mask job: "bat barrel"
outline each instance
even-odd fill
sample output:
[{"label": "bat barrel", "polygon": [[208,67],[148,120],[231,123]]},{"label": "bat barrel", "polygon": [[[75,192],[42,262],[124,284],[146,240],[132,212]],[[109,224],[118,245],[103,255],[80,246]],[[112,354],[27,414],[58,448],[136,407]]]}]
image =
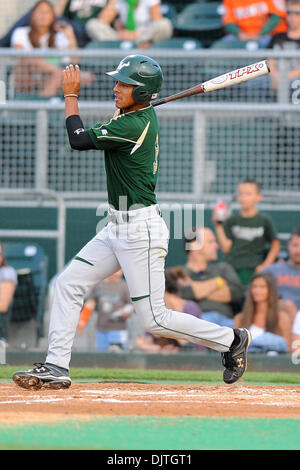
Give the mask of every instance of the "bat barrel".
[{"label": "bat barrel", "polygon": [[267,59],[259,62],[249,65],[240,68],[216,77],[203,83],[168,97],[162,98],[151,102],[152,106],[156,106],[173,101],[198,94],[205,93],[241,83],[270,73],[270,68]]},{"label": "bat barrel", "polygon": [[204,92],[206,93],[212,91],[235,85],[270,73],[270,68],[267,59],[250,65],[245,66],[216,77],[203,83]]}]

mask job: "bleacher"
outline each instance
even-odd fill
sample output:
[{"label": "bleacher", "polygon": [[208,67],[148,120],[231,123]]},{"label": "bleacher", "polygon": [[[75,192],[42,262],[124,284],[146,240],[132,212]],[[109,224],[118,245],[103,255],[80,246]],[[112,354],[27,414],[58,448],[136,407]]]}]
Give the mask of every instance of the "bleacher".
[{"label": "bleacher", "polygon": [[[163,4],[165,13],[173,20],[174,38],[153,45],[149,50],[139,51],[159,60],[164,73],[164,83],[160,96],[167,96],[229,71],[266,58],[278,59],[280,74],[278,91],[271,90],[268,81],[261,79],[157,107],[161,135],[160,152],[160,173],[157,191],[160,202],[174,204],[203,203],[209,219],[211,210],[216,201],[221,198],[230,201],[238,182],[245,178],[254,178],[262,183],[264,195],[263,208],[272,212],[283,239],[292,227],[299,223],[298,209],[300,197],[299,128],[300,124],[297,89],[291,89],[286,77],[291,59],[300,59],[297,51],[280,52],[260,49],[257,43],[251,41],[247,43],[232,42],[225,45],[220,39],[224,33],[221,21],[221,2],[207,1],[184,1],[170,0]],[[63,236],[66,250],[62,250],[61,266],[95,233],[96,209],[101,202],[106,201],[106,185],[103,159],[99,158],[99,152],[90,151],[88,157],[70,149],[64,125],[64,105],[61,92],[49,99],[41,98],[36,94],[21,91],[15,88],[15,66],[25,54],[21,51],[0,48],[0,78],[6,85],[4,99],[0,100],[0,191],[20,190],[19,199],[14,199],[14,208],[23,208],[25,203],[22,191],[53,191],[64,201],[66,206],[66,232]],[[93,72],[95,76],[93,83],[80,91],[80,113],[86,127],[110,118],[114,111],[112,96],[112,82],[104,73],[115,68],[124,55],[138,51],[136,44],[126,41],[110,43],[89,43],[87,47],[75,52],[82,70]],[[27,202],[32,219],[52,229],[56,215],[49,217],[47,210],[57,208],[56,203],[41,197],[40,209],[45,211],[44,221]],[[57,272],[56,248],[47,246],[40,238],[39,243],[46,252],[51,264],[47,274],[47,281]],[[10,209],[0,196],[0,229],[10,228],[14,231],[18,221],[10,219],[7,227],[2,224]],[[20,14],[25,12],[24,4],[17,10],[7,6],[5,15],[0,16],[7,26],[14,21],[12,12]],[[69,63],[72,52],[54,52],[62,68]],[[177,264],[178,245],[170,243],[169,265]],[[36,50],[30,56],[48,59],[54,53]],[[41,336],[40,309],[31,311],[37,320],[38,336]],[[82,222],[79,230],[74,229],[74,216]],[[280,226],[283,212],[288,214]]]},{"label": "bleacher", "polygon": [[[33,346],[37,345],[40,338],[44,336],[44,315],[48,280],[47,278],[48,260],[47,256],[41,246],[36,243],[28,242],[29,243],[20,242],[7,242],[3,245],[7,260],[8,265],[12,266],[17,271],[18,282],[10,310],[10,337],[14,343],[13,333],[15,324],[19,327],[21,327],[32,319],[34,324],[35,342]],[[25,336],[22,340],[26,342]]]}]

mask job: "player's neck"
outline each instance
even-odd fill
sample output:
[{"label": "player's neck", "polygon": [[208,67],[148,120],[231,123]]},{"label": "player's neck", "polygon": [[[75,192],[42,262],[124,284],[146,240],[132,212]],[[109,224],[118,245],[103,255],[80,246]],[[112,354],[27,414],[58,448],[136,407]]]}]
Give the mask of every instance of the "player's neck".
[{"label": "player's neck", "polygon": [[255,313],[254,314],[252,321],[252,323],[261,328],[265,328],[266,326],[266,319],[268,315],[268,302],[261,302],[257,304]]},{"label": "player's neck", "polygon": [[189,259],[187,263],[187,267],[193,271],[195,272],[204,271],[206,270],[208,264],[206,260],[201,256],[202,257],[194,257],[193,259]]},{"label": "player's neck", "polygon": [[290,258],[289,257],[288,264],[291,266],[295,268],[300,269],[300,261],[299,263],[295,261]]},{"label": "player's neck", "polygon": [[297,29],[288,31],[288,38],[296,40],[300,39],[300,30],[295,30]]},{"label": "player's neck", "polygon": [[48,32],[49,34],[49,29],[46,25],[46,27],[40,26],[36,28],[36,32],[39,38],[40,37],[41,37],[47,34]]},{"label": "player's neck", "polygon": [[127,113],[131,112],[138,111],[149,106],[149,103],[142,103],[144,104],[135,103],[135,104],[127,108],[122,108],[122,113]]},{"label": "player's neck", "polygon": [[241,208],[240,213],[241,216],[244,217],[248,218],[253,217],[258,214],[258,209],[256,207],[253,207],[249,208]]}]

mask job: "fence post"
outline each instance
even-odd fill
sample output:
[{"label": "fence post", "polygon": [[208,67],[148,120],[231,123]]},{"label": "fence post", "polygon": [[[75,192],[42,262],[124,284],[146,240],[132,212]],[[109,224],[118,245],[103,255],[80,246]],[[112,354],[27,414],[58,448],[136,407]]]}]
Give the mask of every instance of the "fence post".
[{"label": "fence post", "polygon": [[6,102],[6,84],[4,80],[0,80],[0,103],[3,104]]},{"label": "fence post", "polygon": [[196,196],[196,202],[201,202],[204,190],[205,172],[205,150],[206,125],[204,115],[204,113],[196,110],[194,118],[194,134],[193,144],[194,148],[193,155],[194,159],[193,166],[193,182],[194,190],[193,192]]},{"label": "fence post", "polygon": [[277,59],[279,75],[278,86],[278,102],[281,104],[285,104],[289,103],[289,81],[287,77],[286,63],[285,59],[281,58]]},{"label": "fence post", "polygon": [[48,114],[47,110],[37,110],[36,115],[36,131],[35,168],[35,189],[38,190],[43,189],[47,189],[48,183],[48,136],[49,132],[48,125]]}]

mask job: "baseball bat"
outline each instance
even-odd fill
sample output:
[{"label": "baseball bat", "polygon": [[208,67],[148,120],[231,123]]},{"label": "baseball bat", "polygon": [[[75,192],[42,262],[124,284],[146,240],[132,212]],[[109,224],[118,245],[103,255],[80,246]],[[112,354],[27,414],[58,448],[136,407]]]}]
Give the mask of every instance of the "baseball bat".
[{"label": "baseball bat", "polygon": [[270,69],[267,59],[250,65],[248,65],[213,78],[207,81],[173,95],[152,101],[152,106],[156,106],[180,99],[195,95],[209,92],[238,84],[270,73]]}]

